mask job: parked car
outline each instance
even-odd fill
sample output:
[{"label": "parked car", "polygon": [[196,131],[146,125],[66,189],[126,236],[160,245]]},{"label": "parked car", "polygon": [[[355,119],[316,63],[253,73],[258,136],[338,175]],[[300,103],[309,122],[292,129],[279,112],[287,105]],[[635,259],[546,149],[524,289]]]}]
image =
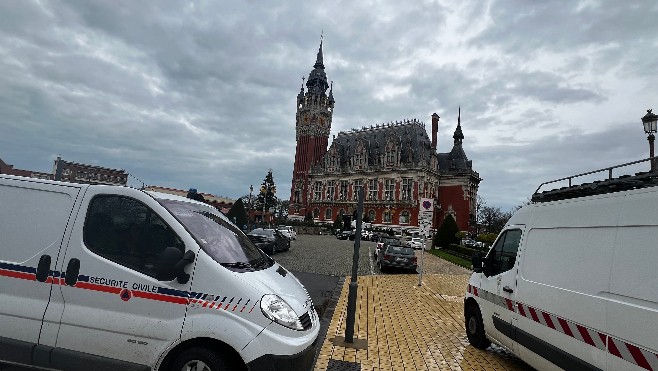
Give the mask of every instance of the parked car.
[{"label": "parked car", "polygon": [[423,244],[422,242],[422,238],[416,237],[414,237],[409,241],[408,246],[411,247],[417,250],[422,249]]},{"label": "parked car", "polygon": [[378,252],[377,263],[380,270],[382,272],[389,268],[399,268],[411,270],[415,272],[417,268],[417,259],[415,255],[415,251],[410,247],[399,244],[390,244]]},{"label": "parked car", "polygon": [[282,251],[289,250],[290,246],[290,240],[286,237],[278,230],[257,228],[247,234],[248,238],[258,247],[269,255],[274,255],[278,251]]},{"label": "parked car", "polygon": [[378,240],[377,244],[373,253],[375,260],[378,256],[379,251],[384,249],[384,248],[390,244],[395,244],[399,245],[401,244],[399,239],[393,237],[387,236],[381,236]]},{"label": "parked car", "polygon": [[296,236],[297,234],[295,229],[291,226],[280,226],[276,229],[281,230],[287,230],[291,240],[296,240]]},{"label": "parked car", "polygon": [[363,230],[362,229],[361,239],[363,240],[370,241],[373,235],[371,231]]},{"label": "parked car", "polygon": [[294,239],[293,238],[291,233],[290,230],[284,227],[280,227],[276,229],[278,230],[277,231],[284,235],[284,236],[290,240]]},{"label": "parked car", "polygon": [[349,230],[347,230],[341,231],[339,230],[336,235],[337,239],[341,240],[345,240],[349,239],[351,233],[353,233]]}]

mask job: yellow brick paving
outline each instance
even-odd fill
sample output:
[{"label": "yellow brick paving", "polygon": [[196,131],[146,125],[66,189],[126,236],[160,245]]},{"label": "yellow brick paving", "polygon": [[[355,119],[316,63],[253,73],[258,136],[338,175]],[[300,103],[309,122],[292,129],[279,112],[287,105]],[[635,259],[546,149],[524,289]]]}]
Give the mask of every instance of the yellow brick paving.
[{"label": "yellow brick paving", "polygon": [[315,366],[316,371],[326,371],[331,360],[359,363],[362,371],[392,370],[532,370],[528,366],[502,348],[494,346],[486,350],[480,350],[470,346],[465,334],[463,314],[463,298],[468,279],[468,275],[429,274],[423,276],[423,285],[418,287],[418,275],[378,275],[358,277],[358,293],[355,319],[354,338],[367,340],[367,349],[356,349],[334,345],[333,338],[345,335],[347,300],[350,278],[346,279]]}]

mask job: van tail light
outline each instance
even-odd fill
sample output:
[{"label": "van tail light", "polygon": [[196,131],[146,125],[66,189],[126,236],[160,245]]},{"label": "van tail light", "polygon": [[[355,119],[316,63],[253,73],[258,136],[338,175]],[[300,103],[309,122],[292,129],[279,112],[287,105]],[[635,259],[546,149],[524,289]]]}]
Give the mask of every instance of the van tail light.
[{"label": "van tail light", "polygon": [[415,263],[413,264],[417,263],[417,257],[414,257],[411,259],[412,263]]},{"label": "van tail light", "polygon": [[384,256],[385,261],[386,260],[390,260],[391,259],[390,255],[386,254]]}]

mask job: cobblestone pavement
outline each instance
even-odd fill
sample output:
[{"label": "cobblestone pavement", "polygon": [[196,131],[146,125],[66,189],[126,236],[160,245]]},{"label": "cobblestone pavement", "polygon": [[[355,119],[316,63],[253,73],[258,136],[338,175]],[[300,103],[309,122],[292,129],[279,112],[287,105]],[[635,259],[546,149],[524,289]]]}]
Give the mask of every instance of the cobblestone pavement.
[{"label": "cobblestone pavement", "polygon": [[[339,240],[330,235],[298,235],[296,240],[291,241],[291,249],[286,252],[279,252],[272,257],[288,270],[337,276],[351,276],[354,246],[354,241],[344,240]],[[424,274],[470,274],[470,271],[425,252],[423,256]],[[368,241],[360,241],[358,275],[377,275],[382,274],[377,267],[372,257],[376,243]],[[417,254],[419,265],[421,251],[417,250]]]},{"label": "cobblestone pavement", "polygon": [[344,343],[346,324],[348,281],[344,283],[341,296],[337,304],[315,365],[314,371],[349,370],[374,371],[387,370],[509,370],[528,371],[532,369],[503,348],[493,345],[485,350],[479,350],[470,345],[466,337],[463,314],[463,303],[464,289],[468,281],[468,275],[430,274],[423,276],[423,286],[418,286],[417,274],[358,276],[359,287],[355,314],[354,345]]}]

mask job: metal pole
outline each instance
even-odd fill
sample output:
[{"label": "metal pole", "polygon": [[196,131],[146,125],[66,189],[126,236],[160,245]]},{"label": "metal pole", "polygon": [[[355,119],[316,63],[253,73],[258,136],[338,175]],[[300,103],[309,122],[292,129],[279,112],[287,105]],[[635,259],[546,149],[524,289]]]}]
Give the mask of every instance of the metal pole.
[{"label": "metal pole", "polygon": [[424,252],[426,244],[425,235],[424,233],[422,239],[421,256],[421,260],[420,269],[418,286],[422,286],[422,279],[424,267]]},{"label": "metal pole", "polygon": [[654,143],[655,137],[653,133],[651,133],[650,135],[649,133],[648,139],[650,146],[650,158],[651,158],[650,162],[651,168],[651,172],[655,172],[656,170],[654,155]]},{"label": "metal pole", "polygon": [[354,343],[354,326],[355,320],[356,302],[358,286],[357,279],[360,243],[362,227],[362,217],[364,197],[363,187],[360,187],[358,196],[357,217],[354,247],[352,272],[351,281],[349,285],[346,328],[345,337],[345,343]]}]

